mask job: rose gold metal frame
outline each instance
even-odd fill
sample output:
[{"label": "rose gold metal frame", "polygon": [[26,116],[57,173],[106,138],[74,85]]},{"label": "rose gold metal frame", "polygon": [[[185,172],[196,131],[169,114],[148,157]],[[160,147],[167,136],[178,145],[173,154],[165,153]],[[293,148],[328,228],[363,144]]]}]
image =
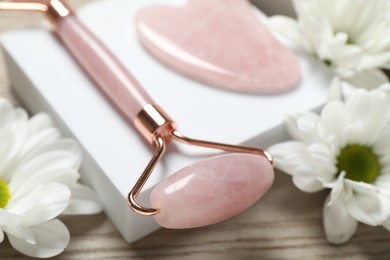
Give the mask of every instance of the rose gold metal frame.
[{"label": "rose gold metal frame", "polygon": [[141,206],[137,201],[137,197],[153,171],[158,162],[161,160],[166,150],[167,145],[173,140],[189,145],[192,145],[222,150],[232,152],[255,154],[263,156],[273,165],[274,163],[272,156],[268,152],[258,148],[220,143],[190,138],[183,135],[177,130],[176,125],[164,111],[158,106],[149,104],[140,111],[134,121],[137,128],[144,137],[147,140],[157,148],[153,156],[136,183],[129,193],[128,196],[128,203],[131,209],[142,215],[151,216],[159,213],[159,209],[157,208]]},{"label": "rose gold metal frame", "polygon": [[55,27],[58,21],[58,20],[63,18],[71,14],[72,14],[72,10],[62,1],[58,0],[51,0],[46,3],[32,1],[20,2],[0,2],[0,10],[15,11],[30,11],[41,12],[47,15],[48,18]]},{"label": "rose gold metal frame", "polygon": [[46,12],[48,9],[48,5],[46,4],[35,2],[0,2],[0,10],[15,11],[31,11]]}]

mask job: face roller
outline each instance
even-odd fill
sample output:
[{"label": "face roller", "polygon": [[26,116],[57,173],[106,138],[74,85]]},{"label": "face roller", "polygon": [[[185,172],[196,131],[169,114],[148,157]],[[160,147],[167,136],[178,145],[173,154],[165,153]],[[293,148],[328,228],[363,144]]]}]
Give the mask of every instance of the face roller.
[{"label": "face roller", "polygon": [[[178,131],[175,123],[149,96],[136,80],[110,51],[84,26],[80,22],[72,11],[64,2],[57,0],[48,1],[12,2],[0,2],[0,10],[37,11],[43,12],[48,18],[53,26],[53,31],[63,43],[104,94],[112,101],[126,118],[132,122],[146,140],[156,148],[155,154],[128,195],[128,205],[136,212],[143,215],[154,216],[157,222],[162,226],[170,228],[190,228],[208,225],[224,220],[238,214],[256,202],[271,186],[273,179],[273,160],[269,153],[260,149],[192,139],[184,136]],[[137,202],[137,197],[158,162],[166,151],[166,147],[173,140],[187,144],[218,149],[233,152],[212,157],[186,167],[169,177],[157,186],[152,192],[150,200],[151,207],[144,207]]]}]

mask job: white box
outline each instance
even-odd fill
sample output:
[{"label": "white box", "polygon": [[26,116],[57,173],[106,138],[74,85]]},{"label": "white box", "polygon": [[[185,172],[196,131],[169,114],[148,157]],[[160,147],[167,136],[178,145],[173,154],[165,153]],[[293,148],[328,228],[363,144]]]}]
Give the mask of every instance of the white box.
[{"label": "white box", "polygon": [[[156,230],[158,226],[151,217],[143,217],[134,213],[128,208],[126,200],[127,194],[152,156],[153,150],[130,125],[129,126],[97,89],[55,37],[50,33],[45,23],[34,27],[7,33],[1,37],[13,90],[31,112],[35,113],[42,110],[50,112],[66,135],[73,137],[79,141],[84,150],[85,158],[81,169],[83,181],[93,187],[102,199],[108,216],[128,242],[132,242]],[[166,68],[147,53],[138,43],[134,28],[134,15],[139,8],[153,2],[176,4],[184,4],[186,0],[106,0],[96,2],[78,10],[79,17],[113,52],[136,77],[159,105],[163,107],[173,119],[177,121],[183,133],[192,137],[231,143],[246,143],[255,146],[267,147],[271,144],[286,139],[286,133],[281,124],[283,114],[289,110],[311,109],[322,105],[326,99],[327,87],[332,75],[326,68],[310,57],[299,54],[303,76],[300,86],[293,91],[280,95],[262,96],[238,94],[217,89],[192,81]],[[199,149],[192,150],[179,145],[173,145],[150,178],[140,196],[140,202],[147,206],[149,194],[153,187],[166,177],[189,163],[199,159]]]}]

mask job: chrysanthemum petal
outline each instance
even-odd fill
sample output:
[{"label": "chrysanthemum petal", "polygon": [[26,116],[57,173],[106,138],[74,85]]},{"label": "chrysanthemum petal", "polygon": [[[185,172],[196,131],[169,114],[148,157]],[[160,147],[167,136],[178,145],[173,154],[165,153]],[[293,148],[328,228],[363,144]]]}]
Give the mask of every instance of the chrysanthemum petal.
[{"label": "chrysanthemum petal", "polygon": [[60,135],[58,129],[54,128],[48,128],[38,132],[31,136],[26,139],[20,152],[20,160],[23,160],[23,158],[26,154],[31,153],[31,152],[39,147],[46,145],[46,144],[58,139]]},{"label": "chrysanthemum petal", "polygon": [[76,169],[79,167],[81,160],[81,153],[79,149],[77,144],[72,140],[67,139],[63,139],[54,142],[41,148],[39,152],[37,151],[35,155],[30,158],[24,160],[15,171],[12,179],[9,184],[9,189],[15,190],[24,182],[31,176],[31,173],[37,174],[42,172],[49,171],[65,169]]},{"label": "chrysanthemum petal", "polygon": [[35,134],[45,130],[53,128],[53,122],[49,115],[46,113],[41,112],[31,117],[28,123],[29,133],[31,135],[35,135]]},{"label": "chrysanthemum petal", "polygon": [[370,183],[368,183],[360,181],[356,181],[348,179],[345,179],[346,185],[350,187],[354,190],[355,193],[366,194],[370,194],[375,195],[375,194],[378,190],[376,186],[375,186]]},{"label": "chrysanthemum petal", "polygon": [[6,226],[2,227],[3,230],[8,236],[11,235],[18,238],[25,240],[26,242],[34,244],[35,242],[35,238],[33,233],[30,227],[25,226],[21,226],[19,223],[15,222],[12,223]]},{"label": "chrysanthemum petal", "polygon": [[0,226],[6,226],[12,223],[13,222],[18,221],[18,217],[14,215],[7,210],[0,208]]},{"label": "chrysanthemum petal", "polygon": [[5,99],[1,99],[0,102],[0,119],[1,117],[0,124],[0,129],[4,128],[5,127],[13,126],[16,124],[26,122],[28,118],[26,111],[22,109],[15,109],[9,101]]},{"label": "chrysanthemum petal", "polygon": [[281,33],[285,36],[296,46],[300,46],[301,40],[301,38],[297,22],[293,19],[288,17],[277,15],[278,16],[273,16],[269,18],[268,22],[272,29],[273,29]]},{"label": "chrysanthemum petal", "polygon": [[312,193],[317,192],[323,189],[324,189],[323,184],[320,179],[314,176],[310,177],[296,175],[294,176],[293,177],[293,182],[297,188],[298,188],[303,191],[308,193]]},{"label": "chrysanthemum petal", "polygon": [[324,228],[327,239],[330,243],[337,244],[341,244],[346,242],[355,234],[357,227],[357,222],[348,212],[345,208],[343,204],[338,200],[333,200],[331,204],[329,195],[325,202],[323,210],[323,220]]},{"label": "chrysanthemum petal", "polygon": [[[381,165],[386,166],[386,165],[390,165],[390,125],[388,122],[387,124],[383,126],[382,131],[383,132],[378,135],[378,140],[380,140],[380,142],[376,142],[373,147],[373,151],[381,157],[380,160]],[[384,159],[386,157],[389,159]]]},{"label": "chrysanthemum petal", "polygon": [[342,101],[338,100],[330,102],[323,108],[323,109],[321,113],[321,117],[328,132],[333,135],[337,136],[341,136],[344,130],[346,125],[351,121],[351,116],[345,105]]},{"label": "chrysanthemum petal", "polygon": [[383,67],[384,64],[388,64],[390,61],[390,50],[389,52],[381,53],[374,55],[368,55],[362,58],[361,65],[360,64],[361,70],[368,70],[372,69],[379,68]]},{"label": "chrysanthemum petal", "polygon": [[30,162],[37,157],[42,157],[48,154],[51,154],[57,152],[68,153],[70,157],[72,154],[74,158],[72,160],[69,158],[70,161],[62,167],[68,167],[78,169],[81,163],[81,159],[82,157],[81,152],[79,146],[75,140],[69,139],[59,139],[61,140],[56,140],[46,145],[39,147],[35,150],[31,152],[28,157],[24,158],[22,164],[26,162]]},{"label": "chrysanthemum petal", "polygon": [[332,172],[336,172],[336,168],[333,166],[336,162],[335,158],[335,154],[333,154],[330,148],[327,144],[321,143],[313,143],[313,144],[307,146],[307,152],[310,154],[311,158],[315,159],[318,163],[322,162],[320,166],[325,167],[329,167],[328,171]]},{"label": "chrysanthemum petal", "polygon": [[390,169],[387,170],[389,171],[385,174],[380,174],[382,175],[378,176],[375,182],[375,186],[379,188],[381,192],[382,193],[387,196],[390,197]]},{"label": "chrysanthemum petal", "polygon": [[342,100],[342,95],[343,91],[342,86],[342,82],[340,78],[336,76],[336,77],[333,78],[328,88],[327,99],[328,102],[332,101],[341,100]]},{"label": "chrysanthemum petal", "polygon": [[361,60],[362,49],[355,45],[351,45],[347,42],[349,39],[347,34],[343,33],[336,33],[326,46],[322,45],[324,49],[328,52],[328,57],[324,56],[322,60],[328,59],[331,63],[330,66],[334,68],[337,73],[338,68],[343,69],[349,69],[352,73],[350,76],[349,73],[341,74],[344,78],[348,78],[354,74],[357,70]]},{"label": "chrysanthemum petal", "polygon": [[9,128],[5,128],[0,131],[0,144],[1,142],[0,151],[0,174],[1,178],[7,182],[9,181],[16,165],[19,160],[19,153],[22,147],[24,142],[27,135],[27,131],[24,125],[18,125],[17,127],[13,127],[13,129]]},{"label": "chrysanthemum petal", "polygon": [[323,189],[323,182],[327,182],[333,180],[336,169],[332,160],[333,159],[328,148],[320,144],[315,143],[308,147],[305,143],[294,141],[288,141],[290,142],[281,143],[270,147],[269,150],[274,156],[278,168],[293,176],[294,184],[300,189],[307,192],[315,192]]},{"label": "chrysanthemum petal", "polygon": [[280,143],[273,145],[268,149],[273,155],[273,156],[278,158],[279,159],[275,161],[278,167],[282,167],[282,164],[288,161],[290,161],[297,155],[295,154],[300,154],[304,153],[307,148],[307,146],[305,143],[297,141],[289,141],[281,143]]},{"label": "chrysanthemum petal", "polygon": [[349,200],[344,203],[346,207],[351,216],[357,220],[368,225],[374,226],[381,225],[383,221],[390,217],[390,199],[382,195],[377,192],[369,190],[365,190],[360,189],[358,193],[357,191]]},{"label": "chrysanthemum petal", "polygon": [[72,187],[71,194],[70,202],[68,206],[64,211],[63,214],[73,215],[90,214],[95,214],[101,212],[103,209],[102,205],[99,200],[96,194],[89,188],[81,184],[77,183]]},{"label": "chrysanthemum petal", "polygon": [[348,108],[351,112],[352,120],[355,122],[355,126],[359,125],[358,136],[359,139],[353,141],[361,143],[362,140],[371,147],[377,139],[383,132],[384,127],[388,124],[390,115],[390,100],[388,94],[381,90],[377,89],[368,92],[367,90],[359,89],[353,95],[349,95],[346,102]]},{"label": "chrysanthemum petal", "polygon": [[313,112],[307,111],[306,112],[296,113],[289,113],[284,117],[284,121],[288,132],[289,132],[290,136],[296,140],[307,142],[311,142],[321,140],[318,135],[317,131],[319,116]]},{"label": "chrysanthemum petal", "polygon": [[[311,159],[307,152],[307,148],[305,144],[298,142],[292,141],[278,144],[270,147],[269,150],[273,155],[275,159],[277,167],[282,170],[291,175],[309,175],[313,172],[314,168],[312,167],[313,163],[310,159]],[[317,163],[321,163],[320,161]]]},{"label": "chrysanthemum petal", "polygon": [[56,170],[39,172],[28,177],[25,182],[22,183],[18,186],[17,191],[14,196],[17,198],[27,196],[29,191],[29,187],[34,186],[42,185],[50,183],[56,183],[64,185],[69,187],[73,187],[77,182],[80,176],[77,170],[73,169],[60,169]]},{"label": "chrysanthemum petal", "polygon": [[71,195],[69,188],[63,185],[54,183],[51,183],[44,186],[44,194],[36,205],[27,212],[26,211],[26,216],[20,219],[20,224],[26,226],[33,226],[50,220],[56,217],[64,211],[69,204],[69,199]]},{"label": "chrysanthemum petal", "polygon": [[9,202],[7,204],[5,209],[9,212],[16,215],[23,215],[29,210],[36,205],[44,194],[44,188],[42,184],[31,189],[26,195],[27,196],[20,196],[17,192],[12,195]]},{"label": "chrysanthemum petal", "polygon": [[59,131],[57,128],[53,127],[53,123],[50,117],[45,113],[39,113],[31,118],[27,123],[26,128],[28,131],[28,135],[26,139],[20,152],[20,156],[21,156],[20,160],[23,160],[24,156],[29,153],[31,154],[35,150],[41,149],[42,146],[46,146],[47,144],[59,139],[60,135],[61,136]]},{"label": "chrysanthemum petal", "polygon": [[34,244],[29,243],[22,239],[16,237],[12,235],[8,234],[9,241],[14,248],[20,252],[31,257],[44,258],[52,257],[59,254],[64,251],[69,242],[70,236],[69,232],[63,223],[56,219],[51,221],[43,223],[37,226],[31,228],[33,232],[34,236],[36,240]]},{"label": "chrysanthemum petal", "polygon": [[344,187],[345,189],[344,183],[344,179],[346,174],[343,170],[343,172],[341,172],[336,180],[332,182],[324,183],[324,187],[331,189],[331,192],[329,196],[328,195],[329,199],[328,204],[332,204],[335,200],[340,200],[343,196],[344,198]]},{"label": "chrysanthemum petal", "polygon": [[[312,16],[307,17],[303,17],[299,21],[300,32],[305,36],[301,38],[301,43],[303,39],[304,48],[310,52],[314,52],[317,57],[321,60],[328,60],[331,56],[329,45],[330,45],[334,32],[330,24],[326,20]],[[305,39],[309,39],[306,42]]]},{"label": "chrysanthemum petal", "polygon": [[382,70],[378,69],[368,69],[370,70],[365,70],[357,72],[354,76],[347,79],[346,79],[351,85],[362,88],[369,89],[373,89],[389,81],[386,75]]}]

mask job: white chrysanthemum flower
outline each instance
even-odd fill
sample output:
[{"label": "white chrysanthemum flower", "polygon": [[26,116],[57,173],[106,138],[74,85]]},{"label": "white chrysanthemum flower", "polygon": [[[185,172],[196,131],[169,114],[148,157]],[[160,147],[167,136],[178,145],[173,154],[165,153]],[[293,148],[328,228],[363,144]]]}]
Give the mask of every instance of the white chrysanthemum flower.
[{"label": "white chrysanthemum flower", "polygon": [[10,103],[4,99],[0,99],[0,243],[4,240],[6,233],[12,246],[17,250],[27,255],[41,258],[54,256],[62,252],[68,244],[70,236],[68,231],[64,224],[56,218],[59,214],[91,214],[100,212],[102,208],[95,195],[90,189],[78,183],[79,175],[78,170],[81,160],[81,152],[76,142],[70,139],[62,139],[58,130],[54,127],[48,115],[44,114],[39,114],[29,119],[26,112],[21,109],[14,109]]},{"label": "white chrysanthemum flower", "polygon": [[292,176],[294,184],[301,190],[310,193],[325,189],[331,190],[323,208],[324,228],[328,241],[337,244],[348,241],[356,231],[358,221],[373,226],[381,225],[390,231],[390,88],[390,84],[385,84],[378,88],[370,91],[365,89],[351,89],[345,96],[345,100],[333,100],[325,105],[320,115],[311,112],[295,113],[286,117],[285,122],[289,133],[294,140],[274,145],[269,150],[275,158],[277,167]]},{"label": "white chrysanthemum flower", "polygon": [[331,67],[341,78],[349,80],[355,84],[359,82],[382,84],[388,80],[386,76],[379,68],[390,68],[390,0],[294,0],[294,6],[298,16],[297,20],[282,16],[271,17],[270,22],[271,26],[291,40],[294,45],[301,47]]}]

